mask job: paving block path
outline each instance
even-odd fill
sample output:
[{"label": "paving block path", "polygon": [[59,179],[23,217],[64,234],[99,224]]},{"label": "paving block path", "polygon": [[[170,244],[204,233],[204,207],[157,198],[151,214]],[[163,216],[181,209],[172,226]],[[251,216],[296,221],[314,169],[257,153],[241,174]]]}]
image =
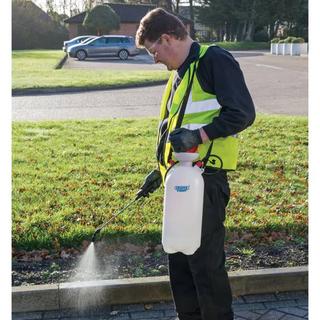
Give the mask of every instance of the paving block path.
[{"label": "paving block path", "polygon": [[[116,305],[92,310],[69,310],[22,313],[13,313],[12,320],[34,320],[38,319],[43,320],[161,320],[176,320],[176,315],[173,303],[164,302],[162,303],[120,305]],[[297,291],[295,292],[285,292],[269,294],[247,295],[241,296],[234,298],[233,307],[235,315],[235,320],[291,320],[308,319],[308,296],[306,291]]]}]

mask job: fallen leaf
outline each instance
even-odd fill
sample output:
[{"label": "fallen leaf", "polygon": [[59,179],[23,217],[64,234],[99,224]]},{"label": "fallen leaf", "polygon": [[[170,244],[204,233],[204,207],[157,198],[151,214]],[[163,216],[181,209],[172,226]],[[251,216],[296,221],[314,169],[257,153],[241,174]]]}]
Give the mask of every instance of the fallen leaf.
[{"label": "fallen leaf", "polygon": [[144,306],[145,310],[151,310],[153,307],[153,305],[151,304],[145,304]]}]

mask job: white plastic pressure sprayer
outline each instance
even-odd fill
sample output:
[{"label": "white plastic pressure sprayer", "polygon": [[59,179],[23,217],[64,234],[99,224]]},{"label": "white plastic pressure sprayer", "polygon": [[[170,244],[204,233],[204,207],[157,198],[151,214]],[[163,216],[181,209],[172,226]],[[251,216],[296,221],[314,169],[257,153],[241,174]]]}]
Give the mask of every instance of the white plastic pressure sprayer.
[{"label": "white plastic pressure sprayer", "polygon": [[166,177],[165,182],[164,208],[162,232],[162,244],[165,252],[172,253],[181,252],[188,255],[193,254],[200,246],[201,240],[202,218],[203,205],[204,185],[202,174],[202,170],[196,165],[193,166],[193,161],[198,158],[198,153],[193,153],[188,152],[184,153],[174,153],[175,157],[179,162],[170,169]]}]

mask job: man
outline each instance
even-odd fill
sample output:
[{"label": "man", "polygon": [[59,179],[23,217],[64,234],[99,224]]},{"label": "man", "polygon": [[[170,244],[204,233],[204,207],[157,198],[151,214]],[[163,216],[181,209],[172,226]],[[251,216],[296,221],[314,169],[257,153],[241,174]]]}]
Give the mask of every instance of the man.
[{"label": "man", "polygon": [[177,313],[180,320],[216,320],[233,319],[232,296],[225,266],[224,242],[225,232],[224,224],[225,216],[225,208],[228,204],[230,193],[227,177],[227,171],[236,169],[238,150],[238,133],[252,124],[255,118],[254,106],[238,64],[230,53],[216,46],[202,46],[191,39],[184,25],[178,18],[162,9],[158,8],[149,12],[141,21],[136,36],[137,45],[145,48],[154,58],[154,62],[164,64],[172,73],[162,98],[158,136],[157,155],[159,170],[152,171],[146,178],[143,186],[152,192],[159,187],[171,165],[174,158],[173,152],[184,152],[195,147],[203,163],[204,199],[201,245],[192,256],[180,253],[168,254],[170,283]]}]

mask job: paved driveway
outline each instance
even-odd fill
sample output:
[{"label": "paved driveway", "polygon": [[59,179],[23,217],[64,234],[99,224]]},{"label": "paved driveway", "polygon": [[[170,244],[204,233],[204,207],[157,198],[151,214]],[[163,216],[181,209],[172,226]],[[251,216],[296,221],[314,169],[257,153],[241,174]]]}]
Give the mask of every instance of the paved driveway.
[{"label": "paved driveway", "polygon": [[[164,86],[158,86],[132,89],[96,91],[75,93],[29,96],[14,96],[12,102],[13,109],[12,120],[46,120],[69,119],[101,119],[108,118],[158,116],[161,97]],[[299,57],[264,55],[258,52],[235,52],[234,55],[240,64],[256,107],[257,112],[273,114],[307,115],[308,105],[308,57]],[[164,66],[152,64],[149,57],[144,57],[146,62],[136,60],[125,62],[109,58],[101,61],[86,61],[86,66],[91,65],[97,67],[101,64],[109,68],[144,68],[165,68]]]},{"label": "paved driveway", "polygon": [[83,61],[78,61],[77,59],[69,57],[64,65],[63,69],[105,69],[128,70],[166,70],[166,67],[163,65],[153,63],[153,58],[147,54],[141,54],[136,56],[127,58],[128,60],[123,61],[116,57],[96,58],[89,58]]}]

